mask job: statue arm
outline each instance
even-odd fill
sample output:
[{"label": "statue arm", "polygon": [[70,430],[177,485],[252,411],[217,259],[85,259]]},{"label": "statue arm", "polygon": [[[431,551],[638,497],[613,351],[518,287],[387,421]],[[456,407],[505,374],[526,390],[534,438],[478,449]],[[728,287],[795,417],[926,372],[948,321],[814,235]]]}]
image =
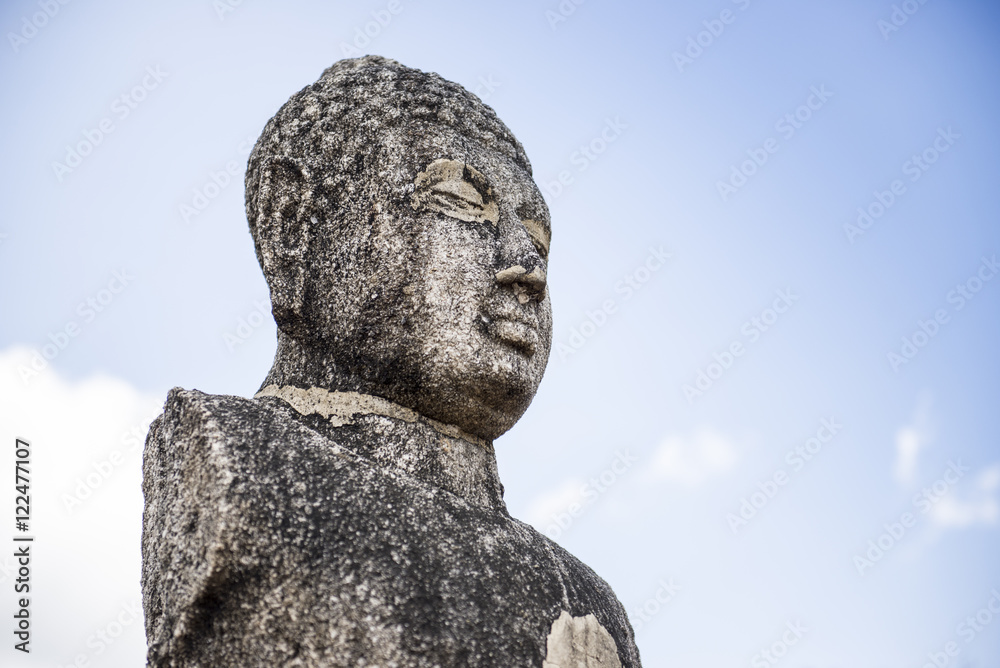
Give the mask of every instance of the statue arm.
[{"label": "statue arm", "polygon": [[152,423],[146,442],[143,459],[143,491],[145,500],[142,542],[143,562],[142,584],[147,636],[149,645],[148,666],[157,666],[168,657],[186,653],[184,649],[206,624],[205,616],[212,607],[213,591],[217,591],[226,579],[227,518],[232,514],[228,499],[229,482],[219,446],[223,440],[209,410],[199,398],[205,395],[174,388],[168,395],[163,414]]}]

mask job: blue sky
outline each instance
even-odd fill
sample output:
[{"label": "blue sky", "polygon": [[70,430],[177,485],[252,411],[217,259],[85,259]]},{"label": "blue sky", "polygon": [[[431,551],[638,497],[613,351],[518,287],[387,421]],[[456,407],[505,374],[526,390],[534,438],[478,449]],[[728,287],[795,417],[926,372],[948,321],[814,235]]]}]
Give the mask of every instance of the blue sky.
[{"label": "blue sky", "polygon": [[[4,666],[136,665],[143,657],[142,626],[127,613],[139,598],[140,458],[135,440],[172,386],[250,396],[273,360],[274,331],[241,202],[247,145],[284,101],[343,55],[374,52],[461,83],[484,98],[523,142],[552,211],[553,237],[549,271],[557,347],[535,402],[518,425],[496,443],[510,512],[546,531],[609,580],[632,615],[646,666],[920,667],[954,641],[948,666],[974,668],[1000,665],[1000,620],[987,607],[1000,586],[998,400],[1000,285],[992,267],[999,252],[998,11],[992,3],[965,1],[815,3],[751,0],[676,3],[610,2],[283,2],[74,3],[6,1],[0,8],[0,71],[7,93],[0,125],[5,212],[0,222],[0,437],[31,439],[36,451],[35,519],[38,542],[34,651],[27,659],[4,647]],[[67,147],[95,146],[67,172]],[[50,358],[36,376],[24,371],[47,344]],[[0,588],[9,593],[9,563],[0,560]]]}]

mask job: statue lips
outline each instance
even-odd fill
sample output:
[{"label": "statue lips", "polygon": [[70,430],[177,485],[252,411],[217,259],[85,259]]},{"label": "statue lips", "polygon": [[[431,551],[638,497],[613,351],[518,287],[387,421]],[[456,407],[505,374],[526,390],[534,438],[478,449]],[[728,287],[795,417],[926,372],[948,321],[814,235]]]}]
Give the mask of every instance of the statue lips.
[{"label": "statue lips", "polygon": [[533,311],[528,311],[515,303],[501,305],[496,309],[490,309],[483,319],[487,322],[489,334],[516,349],[528,357],[532,357],[537,349],[539,338],[537,317]]}]

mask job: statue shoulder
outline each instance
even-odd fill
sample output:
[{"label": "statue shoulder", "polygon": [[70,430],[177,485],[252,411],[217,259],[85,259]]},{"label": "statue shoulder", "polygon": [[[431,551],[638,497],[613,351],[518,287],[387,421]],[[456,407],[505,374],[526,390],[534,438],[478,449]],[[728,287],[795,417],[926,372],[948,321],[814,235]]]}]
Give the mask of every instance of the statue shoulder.
[{"label": "statue shoulder", "polygon": [[163,411],[151,424],[149,438],[154,437],[171,439],[179,436],[192,434],[192,430],[205,437],[222,437],[233,436],[252,431],[268,423],[281,422],[286,416],[276,409],[274,402],[257,400],[233,395],[218,395],[175,387],[168,392]]},{"label": "statue shoulder", "polygon": [[261,506],[267,506],[278,522],[290,512],[289,504],[298,491],[304,468],[320,468],[324,477],[342,482],[345,495],[351,491],[358,458],[290,416],[276,400],[257,400],[176,388],[168,393],[163,413],[152,422],[143,454],[143,586],[150,665],[155,665],[157,657],[177,651],[175,640],[204,630],[233,573],[242,568],[239,564],[255,556],[253,528],[245,526],[244,518],[262,514]]}]

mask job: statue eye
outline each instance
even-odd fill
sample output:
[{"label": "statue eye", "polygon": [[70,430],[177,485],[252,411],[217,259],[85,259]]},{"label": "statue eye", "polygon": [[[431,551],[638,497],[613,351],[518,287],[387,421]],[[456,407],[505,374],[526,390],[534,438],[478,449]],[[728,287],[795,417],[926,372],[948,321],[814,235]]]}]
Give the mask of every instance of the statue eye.
[{"label": "statue eye", "polygon": [[414,209],[426,208],[466,222],[489,222],[496,226],[499,219],[499,210],[485,176],[477,170],[459,161],[447,159],[439,159],[430,164],[424,172],[419,173],[415,181],[415,189],[410,201]]},{"label": "statue eye", "polygon": [[471,184],[463,180],[450,180],[439,182],[431,187],[432,194],[441,197],[446,201],[450,200],[455,202],[458,206],[468,206],[482,208],[485,206],[484,200],[482,194]]},{"label": "statue eye", "polygon": [[526,218],[521,221],[527,232],[532,242],[542,259],[547,260],[549,251],[550,239],[550,234],[547,226],[538,221]]},{"label": "statue eye", "polygon": [[543,260],[547,260],[548,254],[548,249],[537,240],[532,237],[532,241],[534,246]]}]

